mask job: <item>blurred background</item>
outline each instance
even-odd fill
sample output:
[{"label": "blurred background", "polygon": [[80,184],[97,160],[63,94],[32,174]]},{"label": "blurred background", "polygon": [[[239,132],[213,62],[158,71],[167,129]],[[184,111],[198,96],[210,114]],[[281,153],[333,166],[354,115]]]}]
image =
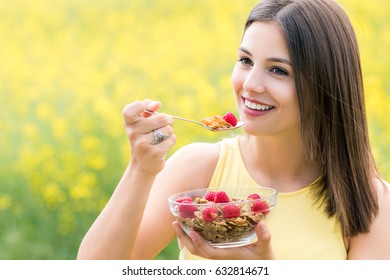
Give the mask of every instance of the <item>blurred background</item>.
[{"label": "blurred background", "polygon": [[[239,46],[245,19],[257,0],[55,0],[0,0],[0,250],[0,259],[75,259],[80,241],[109,198],[129,160],[130,153],[122,122],[121,111],[125,104],[137,99],[151,98],[163,101],[161,111],[195,119],[235,110],[230,83],[230,76],[236,60],[236,51]],[[390,123],[388,115],[390,111],[390,28],[390,2],[385,0],[368,1],[362,0],[339,0],[350,16],[355,26],[361,48],[371,140],[378,166],[386,180],[390,180]],[[186,144],[196,141],[215,141],[230,135],[212,133],[193,125],[177,122],[174,126],[178,140],[171,153]],[[157,259],[177,259],[177,246],[174,240]]]}]

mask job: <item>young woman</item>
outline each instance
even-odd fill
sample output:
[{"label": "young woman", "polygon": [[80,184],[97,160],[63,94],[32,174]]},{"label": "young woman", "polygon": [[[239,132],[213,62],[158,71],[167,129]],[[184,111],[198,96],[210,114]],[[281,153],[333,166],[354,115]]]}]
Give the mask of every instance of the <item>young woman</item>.
[{"label": "young woman", "polygon": [[[350,21],[340,6],[331,0],[262,0],[250,13],[238,53],[238,60],[232,75],[232,85],[240,119],[245,122],[244,135],[213,144],[195,143],[182,148],[165,162],[166,154],[175,142],[171,118],[165,114],[153,115],[145,113],[145,108],[156,112],[161,105],[154,101],[136,101],[124,107],[123,116],[131,149],[131,162],[107,205],[84,238],[79,251],[78,258],[117,259],[152,259],[177,235],[179,239],[182,259],[204,258],[215,259],[390,259],[390,198],[389,185],[383,181],[376,169],[369,142],[365,111],[362,76],[357,42]],[[167,198],[172,194],[196,188],[217,186],[225,190],[232,186],[257,185],[278,189],[278,203],[268,224],[260,223],[256,226],[257,241],[247,246],[225,249],[216,249],[202,241],[194,231],[187,236],[174,221],[167,205]]]}]

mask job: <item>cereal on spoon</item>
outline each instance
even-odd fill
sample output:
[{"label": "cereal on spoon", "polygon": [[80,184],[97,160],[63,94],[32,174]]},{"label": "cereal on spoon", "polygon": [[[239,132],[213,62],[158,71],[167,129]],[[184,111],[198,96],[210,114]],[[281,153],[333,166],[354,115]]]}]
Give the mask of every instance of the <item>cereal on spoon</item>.
[{"label": "cereal on spoon", "polygon": [[231,128],[236,126],[238,121],[234,114],[230,112],[227,112],[223,117],[219,115],[211,116],[212,117],[207,117],[201,120],[201,123],[214,130],[222,129]]}]

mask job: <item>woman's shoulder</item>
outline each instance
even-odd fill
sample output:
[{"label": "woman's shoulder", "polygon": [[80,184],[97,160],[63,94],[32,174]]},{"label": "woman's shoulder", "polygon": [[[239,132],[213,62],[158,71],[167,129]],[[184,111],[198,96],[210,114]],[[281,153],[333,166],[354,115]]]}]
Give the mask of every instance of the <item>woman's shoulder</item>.
[{"label": "woman's shoulder", "polygon": [[196,142],[184,146],[179,149],[169,158],[168,162],[171,164],[180,165],[182,170],[185,166],[193,168],[191,169],[203,168],[214,165],[217,163],[221,146],[221,142],[211,143],[200,142]]},{"label": "woman's shoulder", "polygon": [[217,164],[220,152],[221,142],[213,143],[195,142],[182,147],[170,156],[166,163],[164,170],[164,174],[170,174],[168,176],[175,175],[176,180],[180,180],[182,185],[194,185],[203,187],[207,187]]},{"label": "woman's shoulder", "polygon": [[205,160],[209,159],[218,158],[221,145],[222,141],[214,143],[199,142],[195,142],[184,146],[179,149],[174,153],[170,159],[174,159],[179,158],[183,160],[202,158]]},{"label": "woman's shoulder", "polygon": [[389,236],[390,236],[390,224],[387,222],[390,221],[390,185],[388,181],[378,179],[376,185],[376,189],[378,201],[378,216],[381,217],[383,222],[386,222],[387,227]]},{"label": "woman's shoulder", "polygon": [[386,181],[381,179],[377,179],[376,182],[376,189],[378,196],[379,200],[381,197],[387,199],[385,198],[390,199],[390,183]]},{"label": "woman's shoulder", "polygon": [[[387,215],[388,220],[390,220],[390,183],[382,179],[377,179],[375,184],[378,203],[378,215]],[[390,225],[389,227],[389,236],[390,234]]]}]

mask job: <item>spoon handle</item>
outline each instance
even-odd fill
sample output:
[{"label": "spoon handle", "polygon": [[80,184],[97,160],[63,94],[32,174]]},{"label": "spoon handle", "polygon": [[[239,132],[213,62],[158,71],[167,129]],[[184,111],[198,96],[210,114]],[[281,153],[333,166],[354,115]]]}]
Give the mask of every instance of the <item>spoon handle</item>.
[{"label": "spoon handle", "polygon": [[204,126],[203,125],[201,122],[192,120],[190,119],[188,119],[181,117],[169,115],[173,118],[179,120],[190,122]]},{"label": "spoon handle", "polygon": [[[185,121],[190,122],[204,126],[203,125],[201,122],[185,118],[177,116],[169,115],[171,117],[175,119]],[[157,115],[159,113],[146,109],[144,111],[151,114]]]}]

